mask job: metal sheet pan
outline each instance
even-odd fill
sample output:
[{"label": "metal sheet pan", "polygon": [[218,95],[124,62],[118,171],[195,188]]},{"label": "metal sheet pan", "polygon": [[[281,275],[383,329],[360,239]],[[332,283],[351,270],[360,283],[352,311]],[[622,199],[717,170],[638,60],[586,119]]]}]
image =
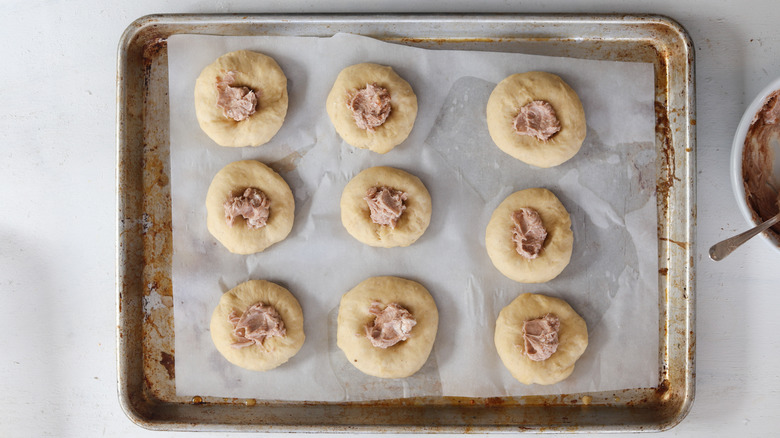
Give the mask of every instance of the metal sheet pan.
[{"label": "metal sheet pan", "polygon": [[[694,398],[695,358],[695,272],[694,268],[696,208],[694,57],[692,42],[681,25],[661,16],[584,15],[158,15],[139,18],[128,27],[119,43],[117,83],[117,299],[118,387],[120,403],[130,419],[145,428],[163,430],[434,432],[549,431],[656,431],[671,428],[685,418]],[[594,59],[651,62],[655,65],[659,272],[659,374],[657,387],[593,393],[544,396],[475,398],[434,397],[361,402],[285,402],[209,397],[180,398],[175,393],[172,284],[170,279],[172,244],[169,168],[167,36],[175,34],[330,36],[338,32],[350,32],[424,48],[503,51]],[[149,306],[148,297],[153,290],[164,298]]]}]

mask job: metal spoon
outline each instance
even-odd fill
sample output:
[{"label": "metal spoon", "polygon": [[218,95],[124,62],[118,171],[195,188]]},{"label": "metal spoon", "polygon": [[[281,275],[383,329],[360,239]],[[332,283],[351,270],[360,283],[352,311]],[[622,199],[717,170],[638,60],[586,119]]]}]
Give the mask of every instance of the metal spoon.
[{"label": "metal spoon", "polygon": [[715,261],[719,261],[723,259],[744,243],[756,235],[771,227],[780,221],[780,212],[777,215],[751,229],[733,237],[724,240],[715,244],[710,248],[709,253],[710,258]]}]

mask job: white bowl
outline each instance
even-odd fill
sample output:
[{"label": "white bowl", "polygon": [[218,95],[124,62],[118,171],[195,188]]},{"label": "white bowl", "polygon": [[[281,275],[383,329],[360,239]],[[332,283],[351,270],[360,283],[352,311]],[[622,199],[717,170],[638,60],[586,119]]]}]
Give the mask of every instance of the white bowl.
[{"label": "white bowl", "polygon": [[[747,108],[742,117],[735,134],[732,147],[731,160],[731,181],[734,194],[739,208],[743,216],[751,228],[758,224],[754,220],[753,215],[747,204],[743,182],[742,163],[742,158],[746,135],[754,117],[763,106],[767,97],[776,90],[780,90],[780,78],[777,78],[761,91]],[[777,251],[780,252],[780,243],[763,233],[759,237]],[[777,171],[780,160],[780,151],[775,150],[774,176],[775,180],[780,180],[780,175]]]}]

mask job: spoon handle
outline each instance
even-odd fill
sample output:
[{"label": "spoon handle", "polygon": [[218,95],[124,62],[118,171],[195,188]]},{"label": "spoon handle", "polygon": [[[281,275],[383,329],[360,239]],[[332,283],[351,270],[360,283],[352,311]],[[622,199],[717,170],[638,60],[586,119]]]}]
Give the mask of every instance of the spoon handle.
[{"label": "spoon handle", "polygon": [[740,234],[717,243],[710,248],[709,253],[710,258],[715,261],[720,261],[744,243],[756,235],[771,227],[780,221],[780,213],[759,225],[751,229]]}]

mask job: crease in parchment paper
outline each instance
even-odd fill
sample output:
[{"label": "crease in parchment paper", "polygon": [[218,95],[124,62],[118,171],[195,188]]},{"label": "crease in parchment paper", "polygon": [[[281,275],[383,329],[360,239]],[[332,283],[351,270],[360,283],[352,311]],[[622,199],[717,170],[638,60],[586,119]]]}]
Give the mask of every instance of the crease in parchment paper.
[{"label": "crease in parchment paper", "polygon": [[[332,38],[176,35],[169,38],[171,177],[176,394],[281,400],[350,401],[437,395],[476,397],[570,393],[656,386],[658,375],[658,305],[653,84],[653,65],[499,53],[418,49],[340,33]],[[347,363],[334,341],[336,311],[341,296],[364,279],[379,275],[394,275],[420,282],[432,293],[440,313],[439,329],[432,353],[422,370],[411,378],[385,380],[364,375]],[[589,132],[579,154],[551,170],[535,168],[505,155],[492,143],[485,122],[485,104],[494,86],[508,75],[533,69],[558,74],[577,91],[585,109]],[[193,87],[200,70],[224,53],[241,49],[255,50],[274,57],[288,77],[289,107],[284,125],[269,144],[255,148],[223,148],[216,145],[199,129],[194,112]],[[215,350],[208,331],[211,314],[223,292],[249,279],[267,279],[288,288],[302,305],[306,340],[299,353],[279,368],[261,374],[232,366]],[[510,193],[533,186],[552,189],[570,213],[575,244],[571,262],[559,277],[545,284],[518,284],[502,276],[489,261],[484,247],[484,231],[493,209]],[[498,312],[524,291],[564,298],[588,323],[590,343],[571,377],[557,385],[520,385],[503,366],[495,350],[493,333]],[[272,165],[290,185],[296,201],[295,222],[288,238],[261,253],[245,256],[231,254],[210,236],[205,225],[205,195],[213,175],[226,164],[243,159],[256,159]],[[325,99],[340,69],[363,61],[391,65],[412,85],[418,97],[419,113],[410,137],[385,156],[354,148],[339,139],[325,112]],[[398,167],[420,177],[432,196],[433,211],[429,230],[410,248],[370,248],[354,240],[341,226],[339,202],[344,185],[361,170],[378,165]]]}]

